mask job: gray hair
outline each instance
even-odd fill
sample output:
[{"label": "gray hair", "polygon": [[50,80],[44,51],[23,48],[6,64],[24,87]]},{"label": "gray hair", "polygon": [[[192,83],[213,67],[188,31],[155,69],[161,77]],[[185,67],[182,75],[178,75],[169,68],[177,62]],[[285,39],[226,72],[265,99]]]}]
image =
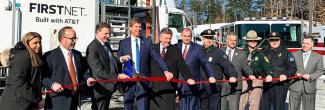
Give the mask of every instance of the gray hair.
[{"label": "gray hair", "polygon": [[235,33],[231,32],[227,34],[227,38],[228,40],[230,36],[235,36],[236,38],[237,39],[238,39],[237,35]]},{"label": "gray hair", "polygon": [[160,32],[160,34],[168,34],[173,35],[173,34],[172,30],[167,27],[163,28]]}]

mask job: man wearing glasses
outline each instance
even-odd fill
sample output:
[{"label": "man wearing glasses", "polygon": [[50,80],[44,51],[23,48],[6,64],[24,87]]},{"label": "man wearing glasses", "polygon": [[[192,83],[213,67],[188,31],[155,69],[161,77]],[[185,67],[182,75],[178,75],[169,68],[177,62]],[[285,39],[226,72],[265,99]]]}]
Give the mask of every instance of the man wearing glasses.
[{"label": "man wearing glasses", "polygon": [[50,51],[45,53],[43,57],[44,64],[43,65],[42,72],[43,77],[42,84],[47,88],[51,89],[53,92],[46,95],[45,104],[45,109],[60,110],[76,110],[79,104],[80,98],[80,90],[78,86],[73,86],[70,88],[65,88],[62,86],[72,85],[76,85],[82,82],[83,79],[87,80],[87,85],[90,86],[93,84],[89,83],[96,80],[88,75],[90,74],[85,73],[85,68],[82,61],[82,56],[80,52],[74,49],[75,44],[77,39],[75,31],[72,27],[67,26],[60,29],[58,35],[58,39],[60,43],[60,46]]},{"label": "man wearing glasses", "polygon": [[285,108],[285,102],[289,85],[289,80],[286,79],[289,77],[295,75],[297,69],[296,67],[295,60],[292,54],[288,51],[284,45],[281,45],[282,41],[281,42],[280,34],[276,32],[272,32],[269,36],[268,40],[270,45],[263,50],[264,55],[266,55],[272,66],[272,77],[276,77],[275,78],[279,77],[280,81],[273,81],[269,83],[264,83],[263,86],[263,91],[262,98],[260,104],[260,110],[268,110],[270,109],[270,105],[272,104],[274,109],[277,110],[284,110]]}]

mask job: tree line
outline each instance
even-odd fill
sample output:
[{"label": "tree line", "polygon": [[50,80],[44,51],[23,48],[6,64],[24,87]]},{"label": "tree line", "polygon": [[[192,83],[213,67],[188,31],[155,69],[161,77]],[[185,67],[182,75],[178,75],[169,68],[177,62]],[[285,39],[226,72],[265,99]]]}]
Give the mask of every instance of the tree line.
[{"label": "tree line", "polygon": [[[238,20],[242,20],[246,17],[287,17],[291,19],[304,20],[308,20],[308,8],[309,0],[176,0],[178,4],[178,8],[185,10],[189,20],[196,24],[218,23],[223,22],[230,22]],[[313,8],[313,21],[319,22],[323,24],[325,23],[325,19],[322,18],[325,17],[325,0],[312,0],[313,5],[312,10]]]}]

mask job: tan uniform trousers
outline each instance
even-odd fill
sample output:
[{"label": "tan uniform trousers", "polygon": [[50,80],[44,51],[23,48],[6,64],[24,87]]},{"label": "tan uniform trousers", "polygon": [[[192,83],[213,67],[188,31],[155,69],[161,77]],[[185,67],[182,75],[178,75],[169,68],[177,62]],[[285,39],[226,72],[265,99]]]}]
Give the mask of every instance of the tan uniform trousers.
[{"label": "tan uniform trousers", "polygon": [[249,103],[249,110],[259,110],[260,100],[262,95],[263,89],[263,80],[259,80],[255,79],[250,82],[250,85],[248,82],[250,81],[242,81],[242,93],[240,99],[239,110],[244,110],[247,103]]}]

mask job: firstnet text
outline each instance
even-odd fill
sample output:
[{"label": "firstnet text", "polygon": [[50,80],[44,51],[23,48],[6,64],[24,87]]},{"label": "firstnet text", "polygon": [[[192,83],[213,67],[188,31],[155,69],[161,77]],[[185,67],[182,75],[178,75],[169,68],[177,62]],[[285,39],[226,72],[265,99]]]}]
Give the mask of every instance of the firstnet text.
[{"label": "firstnet text", "polygon": [[45,13],[50,14],[68,15],[75,16],[83,16],[85,15],[84,13],[84,9],[86,8],[80,7],[74,7],[58,5],[38,4],[40,3],[30,3],[29,8],[29,12]]}]

